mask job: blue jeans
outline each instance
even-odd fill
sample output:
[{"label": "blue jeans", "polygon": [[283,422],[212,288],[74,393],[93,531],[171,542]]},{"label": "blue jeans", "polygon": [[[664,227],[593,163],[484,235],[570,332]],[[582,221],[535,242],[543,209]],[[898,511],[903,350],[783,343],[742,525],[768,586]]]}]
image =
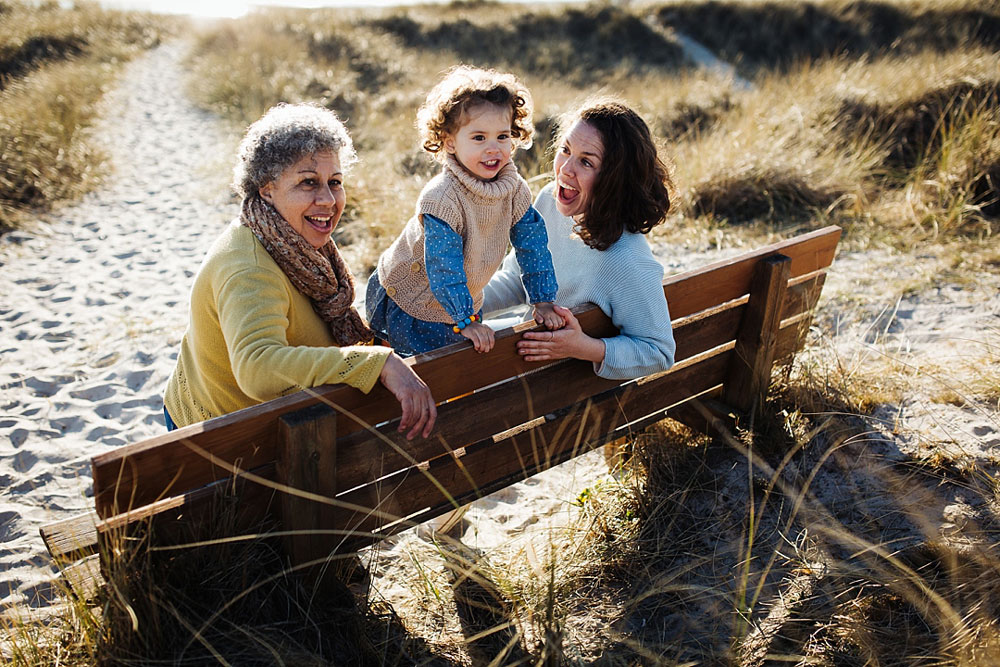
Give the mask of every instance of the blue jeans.
[{"label": "blue jeans", "polygon": [[165,425],[168,432],[175,430],[178,428],[170,416],[165,405],[162,413],[164,413]]}]

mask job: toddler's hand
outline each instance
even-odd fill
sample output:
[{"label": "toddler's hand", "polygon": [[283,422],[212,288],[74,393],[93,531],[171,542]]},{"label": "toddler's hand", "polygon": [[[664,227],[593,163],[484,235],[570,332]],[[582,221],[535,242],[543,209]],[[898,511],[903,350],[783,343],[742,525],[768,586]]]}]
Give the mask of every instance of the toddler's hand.
[{"label": "toddler's hand", "polygon": [[486,353],[492,350],[494,346],[494,333],[492,329],[486,325],[479,322],[473,322],[460,331],[461,335],[470,340],[474,345],[476,351],[480,353]]},{"label": "toddler's hand", "polygon": [[551,302],[541,302],[534,305],[533,314],[534,319],[538,324],[543,325],[550,330],[554,330],[562,328],[566,323],[564,319],[555,311],[555,305]]}]

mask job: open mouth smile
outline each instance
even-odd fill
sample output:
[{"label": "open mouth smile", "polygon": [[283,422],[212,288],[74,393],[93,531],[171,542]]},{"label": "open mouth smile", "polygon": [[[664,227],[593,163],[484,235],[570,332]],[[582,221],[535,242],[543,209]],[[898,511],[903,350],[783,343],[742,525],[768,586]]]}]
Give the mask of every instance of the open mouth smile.
[{"label": "open mouth smile", "polygon": [[303,217],[313,228],[320,232],[327,232],[332,231],[333,225],[333,219],[332,215],[321,216],[313,215],[314,216],[307,215]]},{"label": "open mouth smile", "polygon": [[560,181],[558,184],[558,199],[562,202],[566,204],[570,203],[575,200],[580,193],[578,190],[567,185]]}]

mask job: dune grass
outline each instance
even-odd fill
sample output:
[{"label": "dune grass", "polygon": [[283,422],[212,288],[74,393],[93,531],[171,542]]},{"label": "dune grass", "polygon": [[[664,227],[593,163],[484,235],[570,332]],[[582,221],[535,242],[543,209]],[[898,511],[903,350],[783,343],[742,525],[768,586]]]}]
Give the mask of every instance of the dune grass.
[{"label": "dune grass", "polygon": [[[674,164],[680,193],[675,217],[657,233],[669,241],[692,241],[719,227],[738,238],[763,238],[820,223],[836,222],[852,229],[851,243],[887,243],[903,249],[940,236],[976,241],[997,233],[996,109],[999,61],[993,42],[1000,13],[991,3],[835,2],[816,3],[756,2],[646,5],[632,10],[606,5],[583,5],[560,9],[483,2],[380,10],[263,12],[202,35],[191,57],[194,96],[243,127],[276,102],[313,100],[337,111],[347,121],[363,159],[352,179],[348,211],[338,239],[359,273],[366,273],[406,220],[417,192],[436,167],[418,148],[412,118],[428,87],[448,67],[459,62],[510,69],[526,81],[536,100],[537,143],[515,159],[535,188],[543,185],[551,163],[549,140],[557,118],[594,91],[624,95],[646,116]],[[735,62],[750,61],[751,89],[693,68],[685,59],[673,31],[680,30],[711,47],[721,40],[741,45],[738,53],[719,52]],[[820,41],[802,27],[815,26]]]},{"label": "dune grass", "polygon": [[5,0],[0,6],[0,146],[0,231],[21,225],[32,211],[43,210],[60,201],[71,199],[92,188],[102,175],[103,159],[100,149],[87,142],[87,130],[96,117],[98,102],[114,78],[120,64],[142,50],[154,46],[176,26],[176,21],[138,13],[100,10],[97,6],[79,2],[73,9],[61,9],[56,2],[40,3]]},{"label": "dune grass", "polygon": [[[8,626],[21,647],[14,664],[111,662],[141,664],[144,656],[253,664],[649,664],[983,665],[1000,661],[997,464],[936,441],[967,434],[901,433],[902,412],[918,400],[997,416],[1000,407],[1000,339],[979,331],[958,361],[915,359],[890,345],[872,305],[856,302],[876,289],[868,285],[862,296],[830,290],[816,320],[811,344],[791,368],[775,372],[776,387],[756,431],[709,440],[667,421],[634,436],[626,447],[633,453],[616,478],[580,491],[578,520],[566,531],[548,534],[544,548],[510,554],[477,554],[446,538],[411,557],[407,600],[394,611],[376,596],[357,608],[322,605],[281,567],[268,540],[172,556],[159,563],[125,563],[99,606],[77,605],[58,629],[71,639],[54,640],[28,621]],[[917,294],[943,282],[972,285],[997,272],[1000,54],[996,3],[970,1],[682,2],[629,8],[595,5],[554,9],[480,2],[381,10],[260,12],[200,35],[189,62],[196,99],[242,128],[277,101],[315,100],[346,119],[363,160],[348,180],[348,211],[337,236],[357,274],[366,273],[406,220],[420,188],[436,167],[418,150],[413,112],[441,71],[459,61],[508,68],[526,80],[536,99],[537,145],[515,159],[537,189],[550,168],[546,142],[555,118],[593,91],[619,93],[641,110],[672,160],[679,190],[676,212],[653,240],[700,251],[714,239],[745,246],[833,222],[846,228],[845,248],[883,250],[912,268],[890,285],[879,275],[857,276],[892,294]],[[750,88],[684,64],[671,30],[682,31],[738,65]],[[845,310],[857,308],[873,328],[864,345],[845,351],[830,341]]]}]

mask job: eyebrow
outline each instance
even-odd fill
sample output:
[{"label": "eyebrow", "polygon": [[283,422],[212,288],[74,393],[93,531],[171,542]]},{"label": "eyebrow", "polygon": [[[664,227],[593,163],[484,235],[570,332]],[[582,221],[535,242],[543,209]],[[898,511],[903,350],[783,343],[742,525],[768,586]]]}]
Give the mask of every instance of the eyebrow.
[{"label": "eyebrow", "polygon": [[[602,156],[600,153],[588,151],[579,151],[582,155],[595,157],[602,160]],[[568,146],[571,146],[571,144],[568,140],[564,139],[563,143]]]},{"label": "eyebrow", "polygon": [[[302,174],[314,173],[318,173],[317,169],[306,168],[298,171],[297,173]],[[331,174],[333,176],[342,175],[342,172],[338,171]]]}]

